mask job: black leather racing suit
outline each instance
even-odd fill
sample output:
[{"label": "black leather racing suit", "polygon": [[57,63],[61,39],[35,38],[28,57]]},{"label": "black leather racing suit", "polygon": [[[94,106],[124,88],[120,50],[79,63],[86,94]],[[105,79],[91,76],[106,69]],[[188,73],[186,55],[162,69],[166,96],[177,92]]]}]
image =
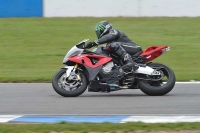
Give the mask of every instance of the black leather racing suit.
[{"label": "black leather racing suit", "polygon": [[130,62],[134,65],[136,65],[136,64],[132,59],[131,57],[126,51],[123,47],[123,45],[125,45],[129,47],[130,46],[131,46],[133,50],[134,47],[136,51],[142,51],[141,47],[135,43],[131,40],[129,38],[126,34],[119,30],[111,29],[108,34],[107,34],[103,36],[99,39],[95,41],[96,43],[101,44],[107,43],[107,46],[111,51],[112,52],[116,55],[126,64],[129,62]]}]

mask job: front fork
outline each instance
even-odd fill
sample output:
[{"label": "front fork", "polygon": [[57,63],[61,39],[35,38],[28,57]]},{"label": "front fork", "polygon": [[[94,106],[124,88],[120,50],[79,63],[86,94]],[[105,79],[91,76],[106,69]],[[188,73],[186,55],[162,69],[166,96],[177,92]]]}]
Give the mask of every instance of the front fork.
[{"label": "front fork", "polygon": [[[79,73],[76,74],[78,80],[81,81],[81,79]],[[76,65],[74,67],[75,70],[78,70],[78,64],[76,62]]]}]

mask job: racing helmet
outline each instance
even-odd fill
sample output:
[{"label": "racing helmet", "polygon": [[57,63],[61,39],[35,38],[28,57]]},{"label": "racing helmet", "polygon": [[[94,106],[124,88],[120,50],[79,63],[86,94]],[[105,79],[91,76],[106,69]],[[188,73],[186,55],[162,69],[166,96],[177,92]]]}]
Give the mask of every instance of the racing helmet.
[{"label": "racing helmet", "polygon": [[112,26],[109,21],[105,20],[100,22],[96,25],[95,30],[96,34],[98,39],[102,37],[104,35],[108,33],[111,28],[112,30]]}]

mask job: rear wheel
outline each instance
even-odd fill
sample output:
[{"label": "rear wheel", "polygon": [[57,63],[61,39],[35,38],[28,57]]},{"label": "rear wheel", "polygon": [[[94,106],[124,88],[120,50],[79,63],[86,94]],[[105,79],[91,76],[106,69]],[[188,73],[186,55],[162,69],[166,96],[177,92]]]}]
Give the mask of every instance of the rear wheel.
[{"label": "rear wheel", "polygon": [[141,90],[142,91],[146,94],[152,96],[159,96],[164,95],[170,92],[173,88],[175,84],[176,79],[175,76],[174,72],[168,66],[158,63],[152,63],[148,65],[148,66],[154,69],[158,72],[160,73],[160,75],[152,76],[150,77],[155,80],[138,80],[138,85]]},{"label": "rear wheel", "polygon": [[75,97],[80,95],[86,90],[87,86],[87,81],[85,75],[81,72],[75,73],[75,72],[68,77],[67,78],[66,71],[68,69],[61,69],[61,70],[57,72],[54,76],[52,80],[52,85],[55,91],[60,95],[66,97]]}]

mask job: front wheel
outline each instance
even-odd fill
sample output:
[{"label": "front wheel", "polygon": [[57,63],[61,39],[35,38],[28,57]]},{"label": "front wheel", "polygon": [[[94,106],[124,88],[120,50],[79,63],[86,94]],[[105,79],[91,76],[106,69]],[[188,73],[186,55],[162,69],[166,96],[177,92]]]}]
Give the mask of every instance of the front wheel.
[{"label": "front wheel", "polygon": [[68,77],[66,73],[67,69],[61,69],[55,74],[52,80],[52,85],[55,91],[60,95],[64,97],[75,97],[80,95],[86,90],[87,86],[87,80],[85,75],[81,72],[75,73],[75,72]]},{"label": "front wheel", "polygon": [[155,76],[150,78],[158,79],[160,80],[138,80],[138,85],[142,92],[143,92],[148,95],[153,96],[159,96],[164,95],[170,92],[173,88],[175,84],[176,79],[175,76],[174,72],[168,66],[158,63],[152,63],[148,65],[148,66],[154,69],[159,72],[162,76]]}]

